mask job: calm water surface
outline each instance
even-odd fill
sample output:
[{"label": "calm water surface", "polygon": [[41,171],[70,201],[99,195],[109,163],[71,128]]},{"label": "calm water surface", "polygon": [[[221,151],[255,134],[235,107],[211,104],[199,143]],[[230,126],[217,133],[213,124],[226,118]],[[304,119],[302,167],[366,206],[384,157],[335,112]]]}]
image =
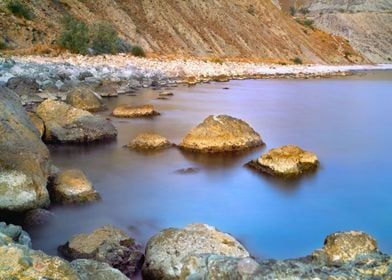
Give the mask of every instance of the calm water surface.
[{"label": "calm water surface", "polygon": [[[373,72],[365,75],[338,79],[300,80],[253,80],[206,84],[193,87],[173,88],[174,96],[168,100],[155,100],[159,92],[148,89],[139,91],[135,96],[123,96],[106,100],[110,109],[122,103],[137,104],[153,103],[162,115],[152,119],[126,120],[112,119],[120,134],[116,142],[85,146],[50,146],[53,162],[60,168],[80,168],[87,174],[103,197],[101,202],[85,206],[53,206],[56,219],[48,225],[30,229],[34,247],[55,255],[57,246],[65,242],[74,234],[90,231],[105,224],[112,224],[125,230],[143,244],[154,234],[165,227],[182,227],[190,223],[208,223],[232,234],[242,242],[254,256],[261,258],[286,258],[303,256],[322,246],[325,235],[336,231],[356,229],[371,233],[378,241],[382,251],[392,253],[392,72]],[[121,147],[140,132],[156,132],[177,144],[187,132],[210,114],[227,114],[243,119],[261,134],[267,146],[242,154],[229,156],[199,155],[182,152],[174,148],[154,154],[141,154]],[[292,143],[315,152],[319,155],[321,167],[315,175],[295,182],[279,181],[263,176],[243,167],[244,163],[257,157],[268,149]],[[176,170],[189,167],[200,168],[196,174],[177,174]]]}]

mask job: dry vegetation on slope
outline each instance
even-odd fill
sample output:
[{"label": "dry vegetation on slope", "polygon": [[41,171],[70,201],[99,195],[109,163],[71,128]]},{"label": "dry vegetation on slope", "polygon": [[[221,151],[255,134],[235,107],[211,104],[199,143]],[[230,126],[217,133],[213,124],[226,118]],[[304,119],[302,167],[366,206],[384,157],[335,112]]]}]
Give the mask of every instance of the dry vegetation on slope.
[{"label": "dry vegetation on slope", "polygon": [[[185,56],[190,55],[204,57],[246,57],[280,61],[288,61],[299,56],[304,62],[333,63],[363,62],[361,56],[356,54],[344,39],[299,24],[279,10],[271,1],[241,0],[230,1],[222,0],[192,0],[186,1],[170,0],[37,0],[23,2],[33,10],[35,16],[31,21],[14,16],[5,8],[5,4],[0,4],[2,38],[8,39],[8,45],[18,49],[31,47],[39,44],[54,45],[61,29],[60,20],[64,15],[69,14],[90,24],[105,20],[111,23],[125,40],[142,46],[146,51],[164,55],[173,54]],[[354,54],[348,59],[344,56],[348,52]]]}]

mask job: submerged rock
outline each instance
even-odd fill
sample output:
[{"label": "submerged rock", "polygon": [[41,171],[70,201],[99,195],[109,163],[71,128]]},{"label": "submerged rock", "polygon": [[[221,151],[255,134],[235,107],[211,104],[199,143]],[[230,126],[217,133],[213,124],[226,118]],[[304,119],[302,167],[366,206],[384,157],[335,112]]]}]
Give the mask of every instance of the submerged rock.
[{"label": "submerged rock", "polygon": [[36,113],[32,112],[28,112],[28,114],[33,124],[38,131],[41,138],[42,138],[43,135],[45,130],[44,122],[43,121]]},{"label": "submerged rock", "polygon": [[163,91],[165,92],[160,92],[159,95],[161,97],[167,97],[174,96],[174,94],[173,93],[168,91]]},{"label": "submerged rock", "polygon": [[95,116],[88,112],[80,109],[75,108],[65,103],[51,100],[46,100],[39,105],[37,109],[37,113],[45,123],[45,132],[44,139],[49,142],[72,143],[82,143],[95,141],[112,139],[117,136],[117,130],[109,121],[99,116]]},{"label": "submerged rock", "polygon": [[24,211],[35,208],[46,206],[49,204],[49,196],[46,187],[49,174],[50,163],[49,158],[49,151],[42,141],[38,132],[28,115],[22,106],[19,98],[16,94],[5,88],[0,87],[0,192],[0,211]]},{"label": "submerged rock", "polygon": [[105,108],[101,97],[97,94],[88,88],[84,87],[80,87],[70,91],[67,95],[66,100],[66,102],[76,108],[84,110],[91,112],[95,112],[104,110]]},{"label": "submerged rock", "polygon": [[54,201],[65,204],[76,203],[83,203],[95,201],[100,199],[100,196],[96,190],[94,189],[92,184],[81,170],[74,169],[70,169],[59,173],[55,178],[51,189]]},{"label": "submerged rock", "polygon": [[140,150],[158,150],[167,148],[171,146],[171,143],[164,137],[157,134],[149,133],[144,133],[138,135],[132,140],[129,142],[128,147],[133,149]]},{"label": "submerged rock", "polygon": [[164,230],[153,237],[149,240],[146,249],[146,259],[143,268],[143,276],[147,279],[179,279],[183,265],[183,261],[188,255],[210,253],[226,256],[239,257],[249,257],[249,252],[236,240],[228,234],[220,232],[211,226],[202,224],[191,224],[182,229],[171,228]]},{"label": "submerged rock", "polygon": [[238,151],[247,149],[261,145],[263,143],[259,134],[252,129],[246,122],[226,115],[220,115],[216,116],[209,116],[200,124],[191,130],[185,137],[179,145],[183,149],[209,153]]},{"label": "submerged rock", "polygon": [[79,234],[72,237],[71,240],[64,245],[59,247],[60,252],[66,257],[72,260],[79,259],[92,259],[98,261],[107,263],[113,267],[118,269],[123,273],[129,277],[131,277],[141,265],[143,260],[143,254],[134,240],[121,230],[112,226],[103,226],[88,234]]},{"label": "submerged rock", "polygon": [[293,145],[288,145],[278,148],[272,149],[266,153],[261,156],[258,160],[248,163],[249,166],[268,174],[275,176],[286,177],[297,177],[307,172],[313,171],[318,168],[319,162],[317,156],[313,153],[305,151],[298,147]]},{"label": "submerged rock", "polygon": [[47,223],[54,218],[54,214],[48,210],[38,208],[40,209],[34,209],[29,211],[25,214],[24,221],[24,225],[30,226],[34,226],[41,225]]},{"label": "submerged rock", "polygon": [[122,272],[112,267],[108,264],[103,262],[99,262],[94,260],[82,259],[78,259],[71,262],[71,266],[78,274],[81,280],[128,280],[129,278],[125,276]]},{"label": "submerged rock", "polygon": [[153,105],[134,106],[128,105],[119,105],[114,109],[112,115],[118,118],[130,118],[145,117],[149,117],[157,115],[159,115],[159,113],[155,111]]}]

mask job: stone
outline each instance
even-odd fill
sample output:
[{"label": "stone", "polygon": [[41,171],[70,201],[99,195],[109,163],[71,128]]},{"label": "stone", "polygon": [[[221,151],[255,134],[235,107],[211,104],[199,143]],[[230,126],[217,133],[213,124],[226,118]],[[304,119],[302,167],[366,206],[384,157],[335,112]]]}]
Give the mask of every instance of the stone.
[{"label": "stone", "polygon": [[90,72],[88,71],[82,71],[84,72],[80,72],[78,76],[78,78],[80,81],[84,81],[87,78],[95,76]]},{"label": "stone", "polygon": [[287,145],[279,148],[272,149],[263,155],[255,161],[251,161],[248,165],[260,171],[274,176],[283,177],[297,177],[305,173],[313,171],[317,168],[319,164],[319,160],[315,154],[311,152],[305,151],[297,146],[291,145]]},{"label": "stone", "polygon": [[81,280],[128,280],[129,278],[125,276],[122,272],[117,269],[113,268],[106,263],[93,260],[83,259],[78,259],[71,262],[71,266],[78,274]]},{"label": "stone", "polygon": [[109,81],[100,81],[98,85],[95,87],[94,92],[96,92],[102,97],[114,97],[118,96],[118,91],[120,86],[118,83]]},{"label": "stone", "polygon": [[45,126],[45,132],[44,139],[48,142],[73,143],[82,143],[114,139],[117,135],[117,130],[110,121],[102,117],[93,115],[87,111],[75,108],[63,102],[50,100],[46,100],[37,107],[37,113],[44,122]]},{"label": "stone", "polygon": [[168,91],[163,91],[165,92],[160,92],[159,95],[161,97],[165,97],[174,96],[174,94],[173,93]]},{"label": "stone", "polygon": [[11,224],[7,225],[6,223],[2,222],[0,222],[0,246],[7,245],[13,243],[26,246],[26,247],[31,248],[32,246],[31,239],[28,233],[22,229],[22,227],[15,225]]},{"label": "stone", "polygon": [[37,82],[33,78],[26,76],[20,76],[18,77],[14,77],[9,79],[6,84],[6,87],[18,94],[19,96],[26,95],[34,95],[38,92],[39,88],[39,86]]},{"label": "stone", "polygon": [[96,190],[94,189],[92,184],[81,170],[75,169],[70,169],[61,172],[55,177],[51,191],[54,201],[64,204],[79,203],[83,203],[92,202],[100,199],[100,196]]},{"label": "stone", "polygon": [[105,110],[105,106],[102,100],[101,96],[100,96],[88,88],[84,87],[80,87],[72,90],[68,93],[66,98],[66,102],[76,108],[84,110],[91,112],[95,112]]},{"label": "stone", "polygon": [[49,195],[46,187],[48,179],[50,167],[49,151],[42,141],[38,132],[22,105],[18,96],[10,90],[0,87],[0,160],[0,212],[5,211],[21,212],[40,207],[44,207],[49,205]]},{"label": "stone", "polygon": [[36,113],[32,112],[28,112],[28,114],[33,124],[38,131],[41,138],[42,138],[45,130],[44,122],[43,121]]},{"label": "stone", "polygon": [[27,226],[36,226],[45,224],[49,222],[54,218],[54,214],[48,210],[39,208],[38,209],[34,209],[27,212],[24,217],[24,222],[23,224]]},{"label": "stone", "polygon": [[112,114],[114,117],[121,118],[132,118],[145,117],[149,117],[157,115],[159,115],[159,113],[155,111],[153,105],[132,106],[130,105],[119,105],[114,109]]},{"label": "stone", "polygon": [[121,230],[112,226],[108,225],[99,228],[89,234],[79,234],[74,236],[64,245],[59,247],[60,252],[66,257],[71,260],[80,259],[92,259],[98,261],[107,263],[111,266],[118,269],[127,276],[130,277],[141,267],[143,260],[143,254],[140,250],[140,246],[138,246],[134,240]]},{"label": "stone", "polygon": [[206,153],[228,152],[239,151],[252,148],[263,144],[260,135],[244,121],[225,115],[220,115],[216,116],[209,116],[200,124],[191,130],[185,137],[179,145],[179,147],[183,149]]},{"label": "stone", "polygon": [[140,150],[158,150],[167,148],[171,146],[171,143],[164,137],[160,135],[151,133],[144,133],[138,135],[132,140],[129,142],[128,147],[133,149]]},{"label": "stone", "polygon": [[180,279],[184,259],[190,255],[199,254],[205,254],[210,253],[224,256],[241,257],[249,257],[249,252],[236,240],[228,234],[220,232],[211,226],[203,224],[191,224],[182,229],[169,228],[162,231],[149,240],[146,247],[146,251],[145,262],[143,266],[143,276],[146,279]]}]

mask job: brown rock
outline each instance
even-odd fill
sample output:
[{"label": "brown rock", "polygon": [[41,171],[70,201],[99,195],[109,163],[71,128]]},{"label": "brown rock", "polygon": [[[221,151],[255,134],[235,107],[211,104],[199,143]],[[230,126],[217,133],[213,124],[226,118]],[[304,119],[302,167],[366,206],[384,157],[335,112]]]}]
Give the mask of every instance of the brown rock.
[{"label": "brown rock", "polygon": [[85,87],[80,87],[82,88],[77,88],[70,91],[67,95],[66,102],[76,108],[84,110],[91,112],[95,112],[104,110],[105,108],[101,97],[97,94],[91,90]]},{"label": "brown rock", "polygon": [[120,105],[115,108],[113,112],[113,116],[120,118],[131,118],[144,117],[148,117],[152,116],[159,115],[159,113],[155,111],[153,105],[134,106],[128,105]]},{"label": "brown rock", "polygon": [[133,149],[140,150],[156,150],[163,149],[167,148],[171,146],[170,142],[164,137],[157,134],[148,133],[145,133],[137,135],[133,140],[129,141],[128,147]]},{"label": "brown rock", "polygon": [[44,122],[43,121],[36,113],[32,112],[28,112],[28,114],[32,122],[38,131],[40,135],[41,139],[43,135],[45,130]]}]

